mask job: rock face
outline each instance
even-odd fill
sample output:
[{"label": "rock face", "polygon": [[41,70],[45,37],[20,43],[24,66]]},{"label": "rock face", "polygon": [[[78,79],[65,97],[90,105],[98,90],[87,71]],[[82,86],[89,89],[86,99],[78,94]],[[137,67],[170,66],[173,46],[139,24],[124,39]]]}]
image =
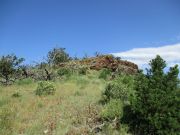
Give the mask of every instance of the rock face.
[{"label": "rock face", "polygon": [[67,66],[72,68],[73,67],[78,65],[85,66],[91,69],[96,70],[100,70],[104,68],[106,68],[110,69],[115,72],[116,71],[125,73],[130,74],[132,74],[137,73],[138,69],[138,66],[135,64],[131,62],[123,60],[121,60],[118,58],[114,57],[111,55],[103,55],[101,56],[88,58],[81,60],[76,60],[66,63],[59,64],[61,65],[59,66],[65,67]]},{"label": "rock face", "polygon": [[90,58],[87,59],[83,61],[82,59],[81,63],[89,66],[91,68],[89,69],[100,70],[103,68],[107,68],[112,70],[113,71],[117,71],[117,70],[127,73],[132,74],[137,72],[138,70],[138,66],[135,64],[134,63],[122,60],[119,59],[114,57],[111,55],[104,55],[102,56]]}]

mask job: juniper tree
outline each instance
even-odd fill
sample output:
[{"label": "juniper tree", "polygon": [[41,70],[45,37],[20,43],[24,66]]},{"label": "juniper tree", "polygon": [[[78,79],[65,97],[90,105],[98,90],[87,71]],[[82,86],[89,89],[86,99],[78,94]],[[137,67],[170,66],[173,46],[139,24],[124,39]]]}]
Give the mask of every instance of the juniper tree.
[{"label": "juniper tree", "polygon": [[172,66],[166,74],[164,71],[165,66],[166,68],[166,63],[158,54],[155,59],[151,60],[149,64],[151,69],[147,69],[147,73],[145,76],[142,72],[137,76],[135,85],[136,91],[136,97],[132,102],[131,111],[132,109],[133,115],[131,120],[131,125],[134,129],[135,133],[139,135],[177,135],[179,134],[180,126],[180,111],[179,113],[180,107],[180,92],[178,88],[179,83],[178,76],[179,71],[177,66],[176,64],[173,68]]}]

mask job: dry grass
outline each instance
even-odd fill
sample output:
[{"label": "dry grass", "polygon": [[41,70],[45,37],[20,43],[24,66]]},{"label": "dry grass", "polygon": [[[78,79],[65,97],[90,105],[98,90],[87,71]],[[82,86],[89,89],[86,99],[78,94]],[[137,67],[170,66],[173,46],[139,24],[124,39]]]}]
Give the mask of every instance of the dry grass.
[{"label": "dry grass", "polygon": [[[12,129],[12,132],[8,134],[18,135],[45,135],[43,134],[52,135],[69,135],[90,134],[91,128],[93,128],[94,124],[98,123],[98,114],[102,107],[97,103],[101,96],[101,91],[104,89],[105,83],[103,80],[99,80],[96,73],[91,73],[85,76],[74,76],[67,80],[57,80],[55,83],[56,87],[56,91],[55,95],[49,96],[40,97],[35,95],[34,91],[37,87],[37,83],[33,83],[24,85],[15,85],[4,87],[0,85],[0,106],[1,110],[4,107],[12,109],[15,114],[14,120],[12,118],[13,124],[6,128]],[[19,92],[21,96],[16,98],[11,95],[16,92]],[[6,135],[8,129],[0,132],[0,133]]]}]

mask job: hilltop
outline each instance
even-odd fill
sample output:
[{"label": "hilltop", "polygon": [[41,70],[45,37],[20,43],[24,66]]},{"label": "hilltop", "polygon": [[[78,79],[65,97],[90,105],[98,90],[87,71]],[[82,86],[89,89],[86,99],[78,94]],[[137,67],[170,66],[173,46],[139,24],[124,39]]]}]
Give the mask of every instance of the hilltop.
[{"label": "hilltop", "polygon": [[100,70],[104,68],[110,69],[111,71],[116,72],[114,71],[119,71],[124,73],[131,74],[137,73],[138,69],[138,66],[134,63],[124,60],[119,59],[121,58],[114,57],[111,55],[99,55],[101,56],[87,58],[80,60],[75,60],[68,62],[59,64],[60,67],[74,67],[78,65],[85,66],[89,68],[89,69],[96,70]]}]

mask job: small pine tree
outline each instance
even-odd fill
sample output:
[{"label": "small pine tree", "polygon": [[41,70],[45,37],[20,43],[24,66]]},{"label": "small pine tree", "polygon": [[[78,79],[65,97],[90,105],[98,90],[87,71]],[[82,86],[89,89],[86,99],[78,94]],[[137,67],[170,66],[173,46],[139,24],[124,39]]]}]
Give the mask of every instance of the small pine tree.
[{"label": "small pine tree", "polygon": [[137,76],[136,81],[136,96],[137,96],[132,102],[131,110],[132,110],[134,116],[130,118],[132,118],[131,125],[133,128],[134,132],[139,135],[177,135],[179,134],[180,124],[180,117],[179,113],[180,105],[180,99],[179,95],[180,95],[178,88],[179,83],[178,76],[179,71],[177,65],[171,68],[170,68],[169,72],[165,73],[164,72],[164,68],[166,67],[166,63],[158,54],[157,57],[154,59],[150,61],[150,69],[147,69],[147,73],[145,76],[142,72]]}]

